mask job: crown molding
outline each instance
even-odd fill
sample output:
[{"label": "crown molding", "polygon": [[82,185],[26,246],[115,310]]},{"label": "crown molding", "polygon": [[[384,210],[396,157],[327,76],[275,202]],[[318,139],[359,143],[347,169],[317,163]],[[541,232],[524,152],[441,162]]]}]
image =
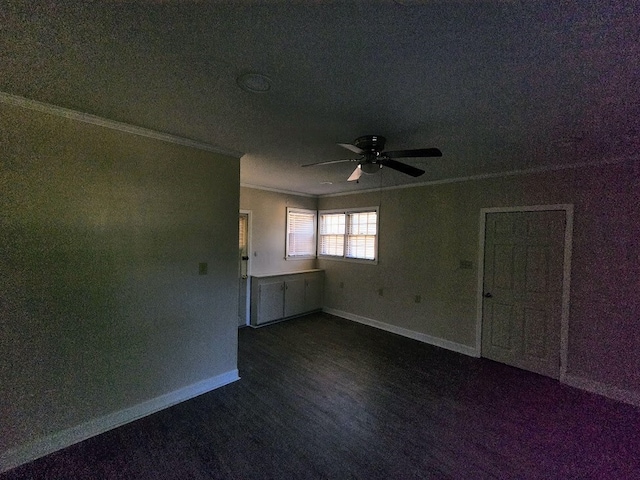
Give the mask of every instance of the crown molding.
[{"label": "crown molding", "polygon": [[89,124],[131,134],[206,151],[236,158],[240,158],[243,154],[240,152],[226,149],[198,141],[129,124],[108,119],[94,115],[81,112],[15,95],[0,91],[0,103],[16,106]]},{"label": "crown molding", "polygon": [[240,183],[240,187],[277,193],[302,197],[314,198],[318,198],[320,196],[318,195],[285,190],[281,189],[266,187],[244,183]]},{"label": "crown molding", "polygon": [[393,190],[437,185],[470,181],[489,179],[513,176],[519,176],[563,170],[575,169],[619,164],[629,161],[635,161],[639,159],[629,156],[620,156],[615,158],[596,161],[557,165],[550,165],[534,168],[482,174],[437,180],[378,188],[365,189],[346,192],[318,195],[318,198],[325,198],[367,193],[378,192],[386,190]]}]

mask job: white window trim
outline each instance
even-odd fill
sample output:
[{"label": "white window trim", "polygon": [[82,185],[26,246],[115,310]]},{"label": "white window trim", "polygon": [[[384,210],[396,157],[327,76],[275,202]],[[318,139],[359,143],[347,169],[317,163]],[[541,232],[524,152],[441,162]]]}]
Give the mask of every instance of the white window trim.
[{"label": "white window trim", "polygon": [[319,225],[321,215],[328,214],[343,214],[347,215],[351,213],[376,212],[376,231],[374,247],[374,260],[363,259],[361,258],[346,257],[344,253],[346,250],[346,237],[347,239],[346,229],[344,234],[345,246],[342,256],[328,255],[321,254],[319,245],[321,236],[318,227],[316,236],[317,242],[316,250],[318,253],[317,258],[324,260],[329,260],[356,263],[369,264],[369,265],[378,264],[379,256],[378,248],[380,229],[379,230],[380,222],[379,206],[375,206],[373,207],[363,207],[343,209],[338,209],[320,210],[319,209],[317,219]]},{"label": "white window trim", "polygon": [[[287,207],[286,212],[285,246],[285,260],[305,260],[317,258],[317,242],[318,238],[317,233],[317,225],[318,214],[317,210],[307,209],[301,208]],[[289,226],[290,212],[310,214],[314,216],[313,225],[314,230],[313,234],[314,238],[315,251],[311,254],[307,255],[298,255],[290,256],[289,251]]]}]

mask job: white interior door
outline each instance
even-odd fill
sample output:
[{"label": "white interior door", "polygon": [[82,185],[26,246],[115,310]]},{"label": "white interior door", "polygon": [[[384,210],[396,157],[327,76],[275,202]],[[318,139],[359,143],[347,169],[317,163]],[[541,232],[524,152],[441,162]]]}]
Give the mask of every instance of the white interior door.
[{"label": "white interior door", "polygon": [[482,322],[482,356],[504,363],[558,379],[560,372],[560,345],[562,304],[565,225],[565,211],[551,211],[540,211],[488,213],[486,217],[485,234]]},{"label": "white interior door", "polygon": [[238,325],[243,326],[248,324],[248,273],[249,251],[248,247],[249,243],[249,236],[248,213],[240,213],[239,218],[239,286],[238,309]]}]

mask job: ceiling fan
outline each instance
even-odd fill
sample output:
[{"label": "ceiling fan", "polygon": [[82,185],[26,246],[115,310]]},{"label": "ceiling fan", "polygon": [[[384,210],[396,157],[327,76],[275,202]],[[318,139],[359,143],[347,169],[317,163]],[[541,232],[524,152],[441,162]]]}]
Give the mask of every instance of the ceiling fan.
[{"label": "ceiling fan", "polygon": [[410,165],[400,162],[394,159],[400,158],[441,157],[443,152],[436,148],[429,148],[406,150],[388,151],[384,151],[385,137],[377,135],[366,135],[356,139],[353,144],[337,144],[359,155],[361,158],[318,162],[301,166],[305,167],[347,162],[357,162],[358,164],[356,168],[348,179],[348,181],[357,181],[363,173],[371,174],[375,173],[384,166],[396,170],[413,177],[417,177],[425,173],[425,171]]}]

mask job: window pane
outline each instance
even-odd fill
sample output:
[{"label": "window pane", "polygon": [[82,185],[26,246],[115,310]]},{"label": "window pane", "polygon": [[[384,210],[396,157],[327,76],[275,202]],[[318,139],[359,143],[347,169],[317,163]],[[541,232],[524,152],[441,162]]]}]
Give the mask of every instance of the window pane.
[{"label": "window pane", "polygon": [[345,214],[325,214],[320,217],[320,235],[329,234],[333,234],[333,235],[345,233]]},{"label": "window pane", "polygon": [[344,250],[344,235],[320,235],[320,254],[322,255],[343,256]]},{"label": "window pane", "polygon": [[349,230],[348,234],[353,235],[376,235],[377,216],[377,212],[367,212],[349,213]]},{"label": "window pane", "polygon": [[239,215],[239,249],[244,252],[247,247],[247,241],[246,237],[247,227],[247,217],[244,215]]},{"label": "window pane", "polygon": [[346,257],[374,260],[375,258],[375,236],[363,236],[360,235],[356,236],[347,236],[347,250]]}]

